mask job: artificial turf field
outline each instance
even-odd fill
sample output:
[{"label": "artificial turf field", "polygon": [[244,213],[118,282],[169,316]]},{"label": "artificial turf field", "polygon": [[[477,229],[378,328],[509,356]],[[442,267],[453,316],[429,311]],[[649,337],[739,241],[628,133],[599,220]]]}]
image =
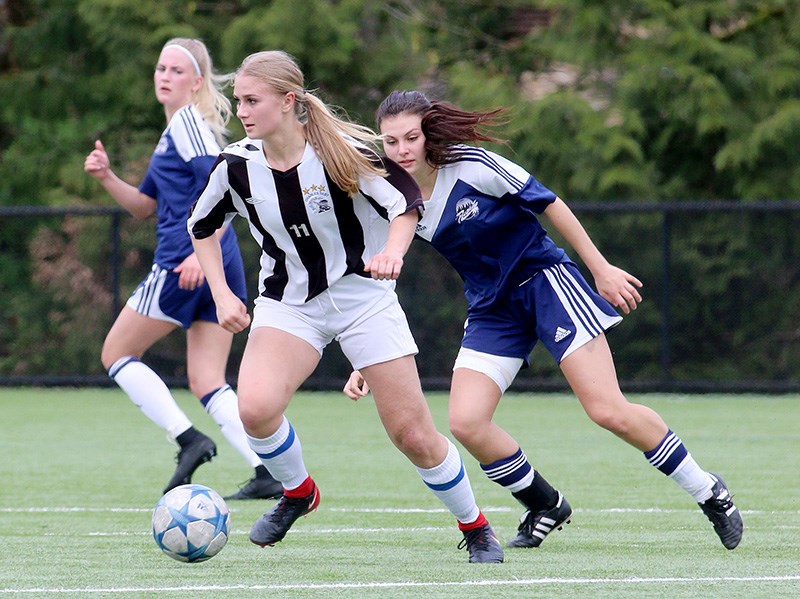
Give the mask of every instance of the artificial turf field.
[{"label": "artificial turf field", "polygon": [[[274,501],[230,502],[233,530],[226,548],[211,561],[187,565],[169,559],[156,548],[150,532],[150,513],[173,469],[175,448],[118,389],[0,389],[0,595],[33,597],[545,597],[700,597],[800,597],[800,398],[796,396],[712,395],[630,395],[629,399],[654,407],[681,437],[702,467],[723,474],[745,519],[745,538],[734,552],[723,549],[709,523],[687,494],[647,464],[640,453],[591,423],[570,394],[508,394],[495,419],[521,442],[532,464],[566,495],[574,509],[572,522],[550,536],[540,548],[507,550],[504,564],[468,564],[466,552],[456,548],[461,536],[452,517],[426,488],[411,465],[388,441],[369,397],[356,403],[337,393],[300,393],[287,412],[302,442],[307,467],[321,489],[320,509],[297,522],[282,543],[261,550],[247,540],[249,527]],[[176,396],[197,427],[216,439],[220,455],[197,471],[194,480],[228,495],[252,474],[245,462],[223,439],[215,424],[187,392]],[[514,536],[521,509],[507,492],[487,480],[468,453],[461,451],[479,503],[502,542]],[[440,430],[446,431],[446,395],[432,392],[428,399]]]}]

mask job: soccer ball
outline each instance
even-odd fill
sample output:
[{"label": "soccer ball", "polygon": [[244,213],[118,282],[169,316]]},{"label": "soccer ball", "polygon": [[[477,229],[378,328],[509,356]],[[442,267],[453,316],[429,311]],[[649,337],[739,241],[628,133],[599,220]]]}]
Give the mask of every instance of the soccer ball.
[{"label": "soccer ball", "polygon": [[154,508],[152,518],[152,531],[157,546],[169,557],[182,562],[201,562],[209,559],[221,551],[227,542],[231,525],[230,512],[225,502],[219,494],[211,488],[198,484],[186,484],[174,488],[162,496]]}]

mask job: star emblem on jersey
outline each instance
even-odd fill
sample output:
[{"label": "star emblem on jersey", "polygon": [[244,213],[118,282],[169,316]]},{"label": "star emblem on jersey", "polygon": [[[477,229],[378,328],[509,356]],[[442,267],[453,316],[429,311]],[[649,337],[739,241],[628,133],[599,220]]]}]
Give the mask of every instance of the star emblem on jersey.
[{"label": "star emblem on jersey", "polygon": [[309,211],[318,214],[326,212],[332,208],[329,194],[328,194],[324,185],[311,185],[311,188],[303,188],[304,199]]},{"label": "star emblem on jersey", "polygon": [[456,221],[460,224],[465,221],[475,217],[479,214],[479,208],[477,200],[470,198],[463,198],[458,201],[455,207]]},{"label": "star emblem on jersey", "polygon": [[554,337],[554,341],[557,343],[560,342],[571,335],[572,331],[565,329],[561,327],[557,327]]}]

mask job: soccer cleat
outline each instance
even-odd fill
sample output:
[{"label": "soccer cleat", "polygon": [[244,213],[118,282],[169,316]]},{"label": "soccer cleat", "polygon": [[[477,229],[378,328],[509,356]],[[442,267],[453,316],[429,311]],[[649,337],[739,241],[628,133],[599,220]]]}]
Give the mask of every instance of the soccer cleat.
[{"label": "soccer cleat", "polygon": [[254,476],[235,493],[223,498],[226,500],[272,499],[277,499],[281,497],[283,493],[283,487],[281,483],[270,476],[266,477],[262,477]]},{"label": "soccer cleat", "polygon": [[300,498],[291,498],[284,495],[280,498],[274,507],[255,522],[250,531],[250,542],[263,547],[267,545],[271,546],[282,540],[295,521],[300,517],[308,514],[316,509],[320,500],[320,494],[318,488],[315,483],[313,490],[308,496]]},{"label": "soccer cleat", "polygon": [[712,496],[703,503],[698,503],[703,512],[711,522],[715,531],[726,548],[731,550],[737,547],[741,540],[744,526],[741,514],[732,501],[732,497],[723,479],[717,474],[709,473],[715,483],[712,489]]},{"label": "soccer cleat", "polygon": [[505,560],[503,550],[490,525],[486,525],[467,531],[463,531],[464,537],[458,546],[458,550],[466,548],[469,553],[469,563],[501,563]]},{"label": "soccer cleat", "polygon": [[558,501],[554,507],[534,513],[527,511],[521,516],[517,535],[507,543],[507,547],[539,547],[548,534],[555,529],[561,530],[564,524],[570,522],[572,510],[569,504],[562,494],[558,491]]},{"label": "soccer cleat", "polygon": [[176,457],[177,466],[173,475],[164,490],[165,493],[178,486],[190,483],[192,475],[200,465],[211,460],[217,453],[216,445],[212,439],[199,432],[199,436],[193,441],[180,449]]}]

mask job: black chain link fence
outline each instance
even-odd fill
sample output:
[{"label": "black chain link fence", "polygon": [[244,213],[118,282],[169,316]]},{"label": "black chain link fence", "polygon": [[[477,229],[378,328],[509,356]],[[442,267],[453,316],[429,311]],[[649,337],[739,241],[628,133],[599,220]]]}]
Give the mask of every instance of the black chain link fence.
[{"label": "black chain link fence", "polygon": [[[626,390],[676,392],[794,392],[800,389],[800,201],[731,202],[675,201],[654,203],[612,202],[573,202],[569,203],[607,259],[643,280],[644,303],[608,334],[621,384]],[[137,222],[117,207],[62,208],[58,207],[13,206],[0,209],[0,386],[111,386],[98,358],[103,337],[133,288],[148,272],[154,244],[153,221]],[[410,251],[397,289],[420,348],[418,363],[423,385],[427,390],[447,390],[466,311],[459,277],[426,243],[417,240]],[[172,386],[186,386],[184,336],[177,331],[153,347],[144,358]],[[538,345],[532,355],[530,368],[521,372],[511,390],[563,390],[567,386],[549,355]],[[304,389],[339,390],[351,369],[334,342]],[[251,289],[255,293],[258,251],[240,219],[235,220]],[[229,381],[234,383],[246,336],[236,335],[229,365]]]}]

